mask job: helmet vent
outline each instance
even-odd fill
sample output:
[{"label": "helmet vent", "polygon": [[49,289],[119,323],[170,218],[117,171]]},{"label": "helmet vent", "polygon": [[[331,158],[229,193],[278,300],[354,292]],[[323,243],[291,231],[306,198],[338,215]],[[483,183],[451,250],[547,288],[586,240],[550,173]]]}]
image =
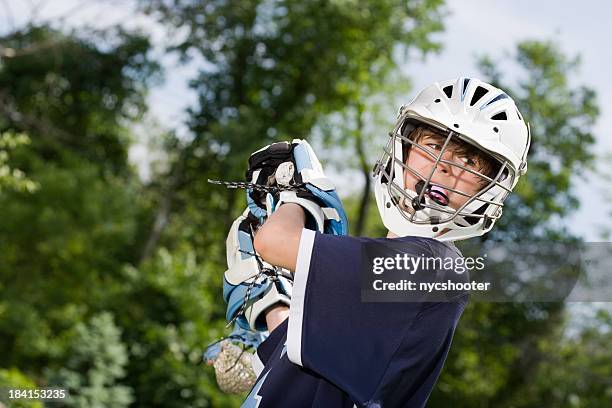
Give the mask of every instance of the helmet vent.
[{"label": "helmet vent", "polygon": [[453,90],[453,86],[451,85],[450,85],[443,88],[443,91],[449,99],[452,97]]},{"label": "helmet vent", "polygon": [[503,111],[496,114],[491,117],[492,120],[498,120],[496,121],[503,120],[508,120],[507,115],[505,111]]},{"label": "helmet vent", "polygon": [[508,94],[502,93],[491,100],[484,105],[480,108],[482,110],[488,106],[502,99],[509,99],[509,96],[507,95]]},{"label": "helmet vent", "polygon": [[474,106],[477,101],[479,100],[488,93],[487,89],[481,86],[478,86],[475,91],[470,103],[470,106]]},{"label": "helmet vent", "polygon": [[469,83],[471,80],[471,78],[465,78],[463,82],[463,89],[461,98],[462,102],[467,92],[467,90]]}]

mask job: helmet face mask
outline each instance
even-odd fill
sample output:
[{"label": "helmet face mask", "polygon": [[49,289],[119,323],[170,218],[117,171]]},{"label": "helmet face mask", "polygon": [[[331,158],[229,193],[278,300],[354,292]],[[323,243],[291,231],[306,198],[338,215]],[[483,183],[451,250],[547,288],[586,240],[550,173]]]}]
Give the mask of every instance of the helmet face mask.
[{"label": "helmet face mask", "polygon": [[[521,118],[525,133],[525,150],[514,156],[503,142],[495,145],[494,135],[481,135],[477,132],[462,134],[459,129],[480,130],[474,123],[482,125],[469,109],[460,110],[457,115],[451,112],[457,111],[452,100],[446,101],[446,117],[432,114],[430,106],[423,107],[427,101],[431,105],[439,104],[444,95],[441,84],[434,84],[419,94],[415,100],[402,108],[394,129],[380,159],[375,166],[375,188],[377,203],[385,226],[398,236],[413,235],[431,237],[440,240],[457,240],[482,235],[491,229],[495,221],[501,216],[503,204],[515,185],[521,172],[516,168],[517,161],[516,157],[525,158],[528,145],[528,130]],[[473,79],[481,89],[485,85],[505,96],[496,104],[516,109],[512,100],[496,88]],[[492,133],[507,129],[494,122],[495,128]],[[465,105],[464,101],[454,101],[456,105]],[[466,83],[461,77],[457,83]],[[432,87],[439,92],[431,92]],[[494,148],[488,150],[484,145]],[[522,161],[518,167],[524,167]]]},{"label": "helmet face mask", "polygon": [[[488,201],[482,196],[492,187],[496,186],[510,193],[507,183],[501,183],[515,173],[509,169],[507,161],[501,162],[491,156],[489,160],[495,160],[498,170],[491,176],[484,174],[473,166],[444,158],[458,146],[465,146],[465,142],[458,133],[448,130],[448,135],[442,136],[440,150],[433,150],[422,144],[417,138],[406,135],[404,122],[398,132],[392,136],[391,146],[396,147],[398,138],[402,146],[402,160],[397,159],[398,153],[391,151],[389,157],[394,157],[395,166],[386,165],[388,172],[385,176],[390,180],[396,179],[395,171],[400,167],[403,181],[402,186],[395,182],[387,183],[388,193],[398,205],[402,215],[409,221],[416,224],[440,224],[465,217],[474,218],[484,218],[484,215],[469,212],[470,207],[490,204],[501,208],[502,203]],[[456,188],[457,179],[449,176],[445,181],[453,179],[453,185],[447,182],[433,180],[444,164],[452,173],[463,172],[470,173],[466,176],[477,180],[478,187],[468,190],[464,187],[460,189]],[[411,165],[410,152],[413,157],[418,154],[427,157],[418,169]],[[415,132],[423,126],[417,125],[409,133]],[[482,152],[481,156],[487,156],[487,152]],[[453,195],[456,200],[450,200]],[[472,151],[477,150],[474,145]],[[413,182],[406,183],[407,179]]]}]

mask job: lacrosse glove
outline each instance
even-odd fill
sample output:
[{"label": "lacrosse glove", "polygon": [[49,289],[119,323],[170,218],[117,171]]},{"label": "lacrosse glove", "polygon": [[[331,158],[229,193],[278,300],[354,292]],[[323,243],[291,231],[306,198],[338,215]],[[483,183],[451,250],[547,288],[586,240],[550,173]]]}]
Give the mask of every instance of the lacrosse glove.
[{"label": "lacrosse glove", "polygon": [[250,211],[261,223],[282,204],[291,202],[296,203],[303,207],[307,216],[306,228],[317,230],[323,233],[337,235],[348,235],[348,221],[341,201],[336,192],[334,184],[324,173],[320,163],[309,143],[305,140],[295,139],[291,143],[285,142],[273,143],[253,153],[249,159],[249,167],[246,174],[247,180],[254,184],[267,187],[267,189],[258,189],[252,188],[247,191],[247,200]]},{"label": "lacrosse glove", "polygon": [[230,322],[235,321],[241,328],[257,331],[268,331],[265,319],[265,310],[279,302],[288,306],[290,302],[292,285],[292,277],[289,271],[271,265],[262,260],[255,251],[253,244],[253,235],[259,220],[247,209],[232,223],[226,242],[227,269],[224,275],[223,297],[228,306],[226,315],[226,319]]}]

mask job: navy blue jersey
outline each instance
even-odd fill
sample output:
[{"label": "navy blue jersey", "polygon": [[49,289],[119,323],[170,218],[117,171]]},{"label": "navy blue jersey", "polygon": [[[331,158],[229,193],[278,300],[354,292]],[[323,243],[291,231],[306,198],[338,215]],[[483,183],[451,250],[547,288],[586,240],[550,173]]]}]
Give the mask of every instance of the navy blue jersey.
[{"label": "navy blue jersey", "polygon": [[272,332],[267,340],[258,348],[254,364],[259,376],[242,407],[328,407],[332,408],[353,407],[423,407],[439,375],[448,352],[456,325],[467,302],[468,295],[462,291],[449,302],[363,302],[361,296],[361,273],[363,262],[364,247],[371,243],[402,242],[407,249],[418,248],[419,255],[457,258],[462,256],[454,245],[427,238],[407,237],[394,239],[380,238],[376,239],[328,235],[304,229],[302,233],[296,268],[289,318]]}]

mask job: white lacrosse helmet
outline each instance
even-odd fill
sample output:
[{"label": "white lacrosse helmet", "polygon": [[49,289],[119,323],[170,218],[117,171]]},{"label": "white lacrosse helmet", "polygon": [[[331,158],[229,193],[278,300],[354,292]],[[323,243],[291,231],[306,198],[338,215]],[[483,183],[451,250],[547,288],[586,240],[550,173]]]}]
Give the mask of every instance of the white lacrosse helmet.
[{"label": "white lacrosse helmet", "polygon": [[[503,203],[527,168],[526,158],[530,143],[530,132],[513,100],[501,90],[478,79],[462,77],[455,79],[434,83],[423,90],[409,103],[400,108],[397,121],[382,155],[374,167],[375,193],[378,208],[385,227],[398,236],[418,236],[434,238],[441,241],[454,241],[483,235],[490,230],[497,219],[501,216]],[[453,161],[443,159],[443,155],[450,142],[468,143],[496,162],[500,166],[495,176],[490,177]],[[470,194],[433,182],[432,178],[439,163],[455,166],[481,177],[487,184],[476,193]],[[435,154],[411,140],[410,133],[418,126],[425,126],[447,135],[443,148]],[[406,165],[404,152],[416,148],[423,150],[435,161],[430,174],[423,175]],[[457,209],[447,206],[448,201],[437,199],[436,192],[443,189],[468,197],[467,202]],[[421,180],[414,186],[404,186],[405,170]]]}]

